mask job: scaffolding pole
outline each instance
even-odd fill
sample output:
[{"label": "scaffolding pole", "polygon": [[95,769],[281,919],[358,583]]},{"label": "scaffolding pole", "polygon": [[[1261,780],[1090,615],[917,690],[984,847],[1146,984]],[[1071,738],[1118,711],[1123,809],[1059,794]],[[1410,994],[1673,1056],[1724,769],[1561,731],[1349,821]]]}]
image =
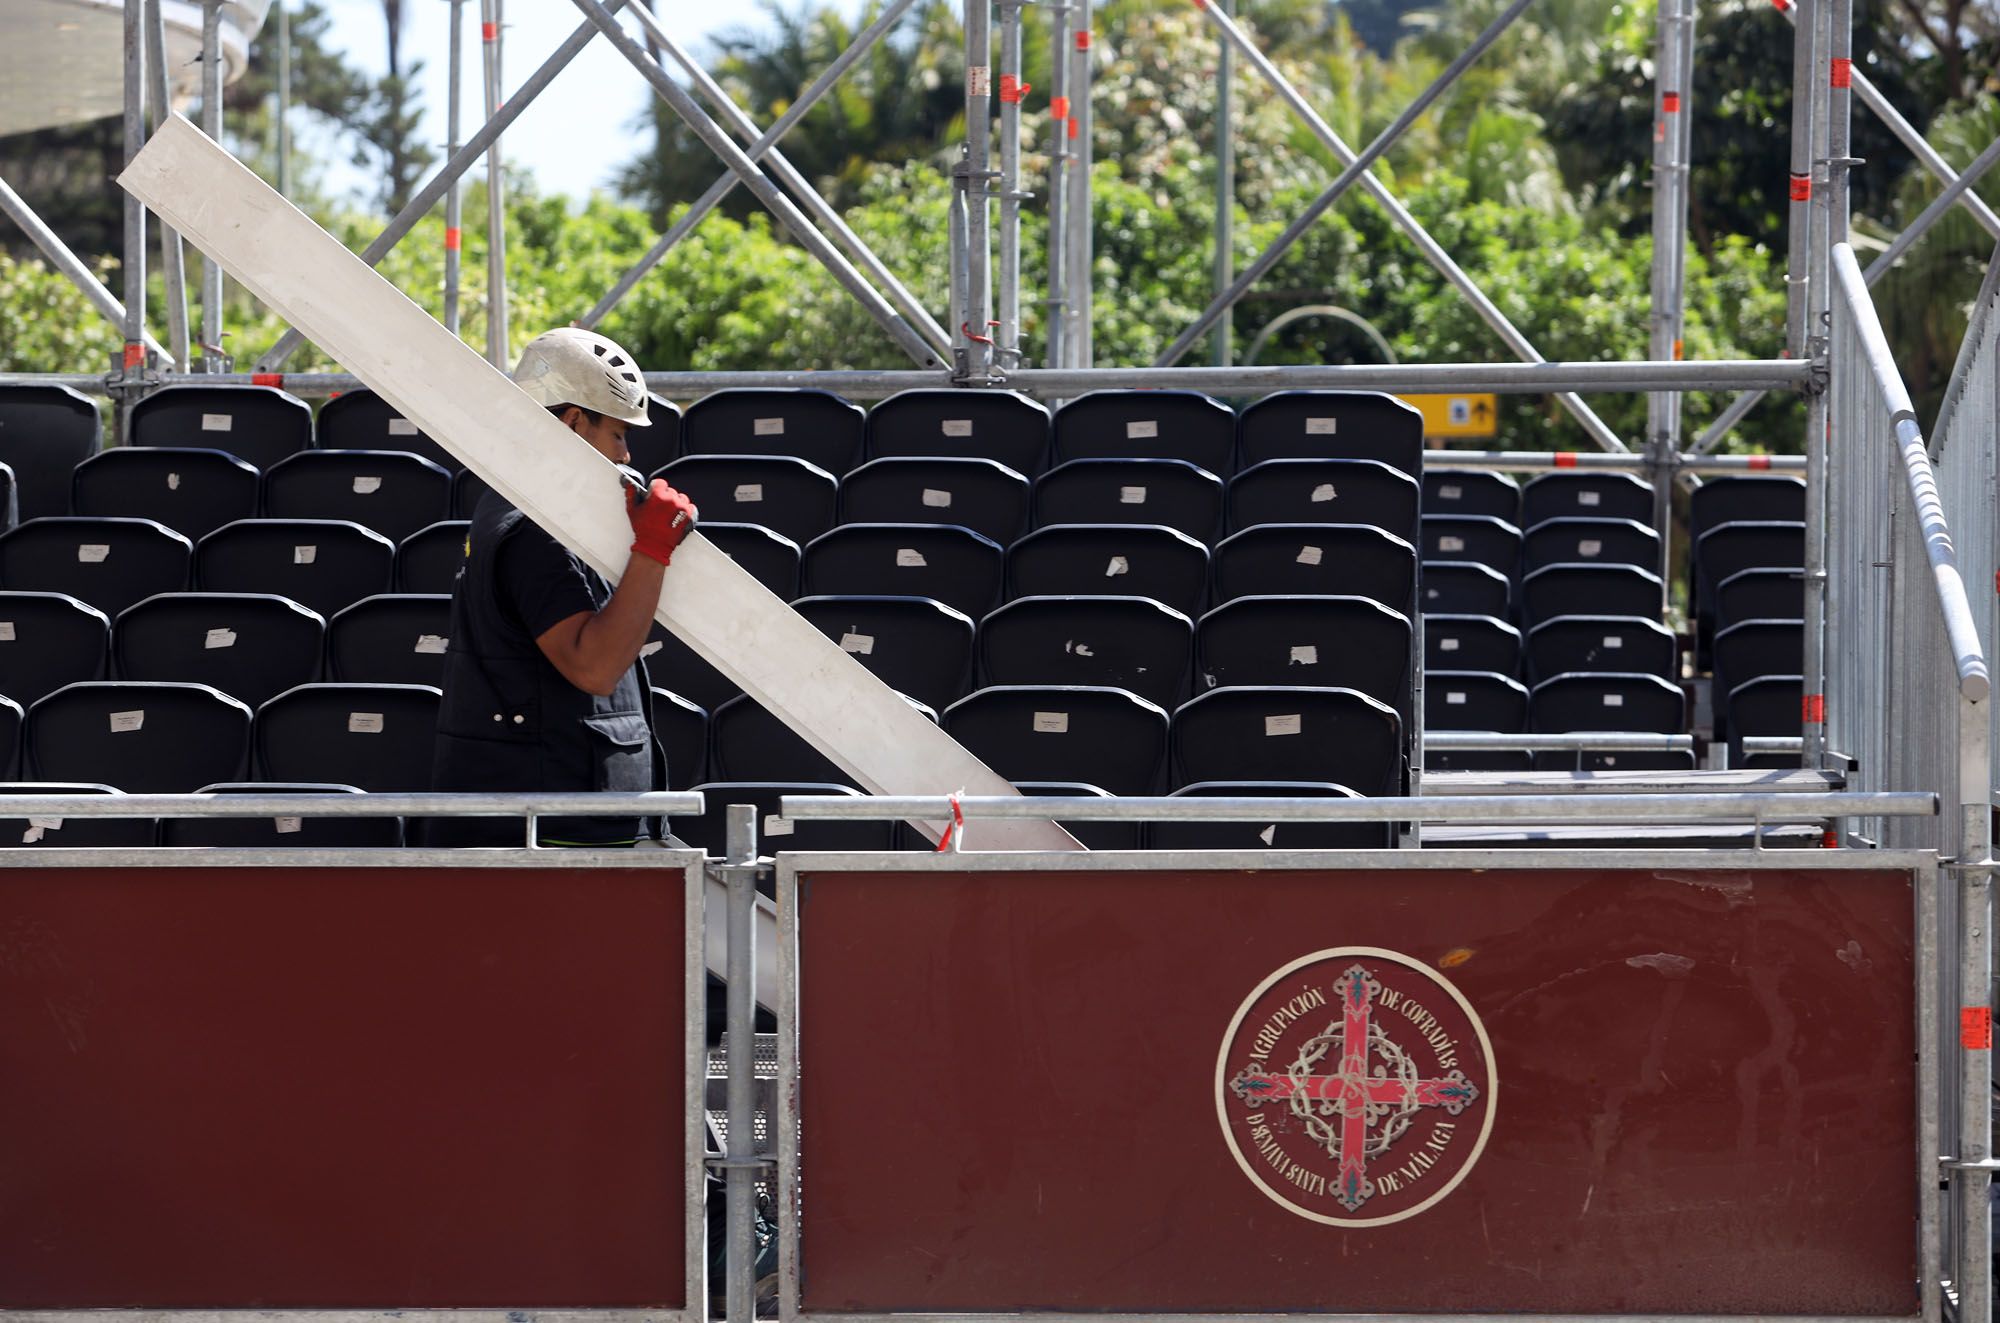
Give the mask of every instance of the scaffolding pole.
[{"label": "scaffolding pole", "polygon": [[[1683,358],[1684,276],[1689,183],[1689,133],[1694,17],[1692,0],[1657,0],[1656,97],[1654,128],[1650,356],[1657,360]],[[1680,394],[1656,391],[1648,395],[1647,453],[1653,493],[1653,525],[1660,535],[1658,571],[1666,579],[1671,562],[1671,505],[1675,476],[1673,461],[1679,450]]]},{"label": "scaffolding pole", "polygon": [[1069,112],[1067,139],[1071,147],[1069,167],[1070,194],[1064,209],[1066,275],[1064,285],[1066,327],[1064,335],[1065,365],[1073,369],[1086,369],[1094,365],[1093,290],[1094,253],[1092,168],[1094,159],[1093,130],[1093,0],[1071,0],[1075,18],[1071,26],[1072,49],[1069,53]]},{"label": "scaffolding pole", "polygon": [[1022,80],[1022,16],[1025,0],[997,0],[1001,27],[1001,58],[998,90],[1000,105],[999,242],[996,360],[1001,372],[1011,371],[1021,365],[1020,243],[1021,235],[1021,204],[1029,195],[1021,190],[1021,102],[1029,88]]},{"label": "scaffolding pole", "polygon": [[1049,121],[1050,140],[1045,252],[1046,273],[1045,365],[1052,369],[1066,366],[1067,270],[1065,215],[1068,188],[1067,169],[1070,159],[1069,130],[1069,46],[1071,5],[1060,1],[1047,5],[1050,17],[1051,87]]},{"label": "scaffolding pole", "polygon": [[[455,335],[459,333],[461,320],[462,242],[462,183],[454,177],[446,195],[442,324]],[[461,150],[463,61],[463,11],[466,0],[449,0],[449,29],[446,156],[448,160],[456,157]]]},{"label": "scaffolding pole", "polygon": [[276,129],[276,185],[280,195],[289,198],[291,191],[291,142],[289,121],[292,92],[292,47],[289,9],[291,0],[276,0],[279,52]]},{"label": "scaffolding pole", "polygon": [[966,200],[966,320],[958,329],[963,341],[963,375],[974,381],[991,380],[995,366],[991,291],[992,259],[991,214],[991,129],[992,53],[990,0],[964,0],[966,155],[962,176]]},{"label": "scaffolding pole", "polygon": [[[149,340],[146,323],[146,210],[136,197],[127,192],[123,201],[122,269],[124,290],[124,346],[122,364],[128,381],[145,366]],[[123,153],[127,167],[143,147],[146,139],[144,109],[145,70],[142,5],[128,4],[123,7],[123,48],[124,62]]]},{"label": "scaffolding pole", "polygon": [[[487,357],[495,368],[505,373],[510,365],[509,312],[505,260],[505,178],[500,136],[496,131],[487,147]],[[502,35],[503,29],[502,0],[481,0],[485,111],[489,124],[496,120],[502,105]]]},{"label": "scaffolding pole", "polygon": [[[1803,158],[1807,172],[1802,199],[1798,176],[1793,176],[1794,224],[1804,221],[1808,237],[1803,333],[1805,338],[1794,350],[1824,367],[1829,350],[1831,286],[1826,205],[1828,192],[1818,162],[1818,151],[1825,142],[1829,107],[1825,74],[1830,38],[1831,0],[1808,0],[1807,20],[1798,27],[1807,87],[1804,143],[1794,142],[1793,161]],[[1829,425],[1827,392],[1810,393],[1807,401],[1803,672],[1802,767],[1819,770],[1825,757],[1824,694],[1825,690],[1826,550],[1824,527],[1829,513],[1827,449]]]},{"label": "scaffolding pole", "polygon": [[[163,223],[159,227],[162,278],[166,304],[167,331],[175,369],[184,372],[191,368],[191,341],[184,247],[178,232]],[[145,24],[146,67],[155,124],[163,123],[172,112],[171,89],[165,59],[164,19],[160,0],[145,0],[142,17]]]},{"label": "scaffolding pole", "polygon": [[[1214,125],[1216,176],[1213,267],[1213,284],[1216,298],[1226,292],[1233,280],[1233,218],[1235,199],[1235,170],[1232,104],[1234,45],[1226,40],[1220,43],[1216,78],[1217,106]],[[1233,360],[1233,316],[1226,316],[1219,320],[1212,344],[1212,363],[1219,367],[1229,366]],[[1232,21],[1236,13],[1235,0],[1218,0],[1218,11]]]}]

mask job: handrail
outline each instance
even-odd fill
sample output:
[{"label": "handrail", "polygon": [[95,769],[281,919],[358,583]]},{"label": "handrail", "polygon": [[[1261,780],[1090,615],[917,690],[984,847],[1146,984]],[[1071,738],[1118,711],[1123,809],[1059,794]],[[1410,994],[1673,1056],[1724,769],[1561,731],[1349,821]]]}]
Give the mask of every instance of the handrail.
[{"label": "handrail", "polygon": [[578,792],[570,793],[494,793],[86,794],[0,795],[0,819],[38,818],[267,817],[376,817],[698,815],[705,811],[705,796],[692,792]]},{"label": "handrail", "polygon": [[1986,700],[1991,690],[1990,676],[1939,495],[1936,478],[1912,404],[1867,291],[1865,280],[1850,244],[1836,244],[1832,251],[1832,271],[1879,391],[1887,402],[1911,497],[1915,507],[1963,697],[1974,702]]},{"label": "handrail", "polygon": [[1693,740],[1691,735],[1619,731],[1576,733],[1515,734],[1478,731],[1427,731],[1423,734],[1425,749],[1454,752],[1626,752],[1693,751]]}]

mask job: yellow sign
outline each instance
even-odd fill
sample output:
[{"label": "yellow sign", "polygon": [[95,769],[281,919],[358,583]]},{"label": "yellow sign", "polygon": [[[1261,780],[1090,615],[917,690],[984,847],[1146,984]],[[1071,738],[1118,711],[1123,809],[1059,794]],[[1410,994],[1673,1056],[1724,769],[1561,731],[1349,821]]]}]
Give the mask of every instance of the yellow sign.
[{"label": "yellow sign", "polygon": [[1402,396],[1404,400],[1422,412],[1427,437],[1494,437],[1497,431],[1497,396],[1493,394],[1448,395],[1423,394]]}]

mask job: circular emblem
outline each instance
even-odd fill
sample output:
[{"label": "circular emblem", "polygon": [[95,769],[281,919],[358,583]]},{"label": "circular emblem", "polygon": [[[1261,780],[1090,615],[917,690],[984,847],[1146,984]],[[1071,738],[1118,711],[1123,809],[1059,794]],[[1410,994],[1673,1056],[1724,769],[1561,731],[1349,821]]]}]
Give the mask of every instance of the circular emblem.
[{"label": "circular emblem", "polygon": [[1472,1007],[1455,987],[1426,965],[1398,953],[1371,947],[1339,947],[1304,956],[1273,973],[1245,999],[1228,1028],[1217,1060],[1216,1105],[1225,1140],[1241,1169],[1270,1198],[1300,1216],[1331,1226],[1381,1226],[1415,1216],[1446,1197],[1476,1164],[1492,1128],[1498,1083],[1488,1036]]}]

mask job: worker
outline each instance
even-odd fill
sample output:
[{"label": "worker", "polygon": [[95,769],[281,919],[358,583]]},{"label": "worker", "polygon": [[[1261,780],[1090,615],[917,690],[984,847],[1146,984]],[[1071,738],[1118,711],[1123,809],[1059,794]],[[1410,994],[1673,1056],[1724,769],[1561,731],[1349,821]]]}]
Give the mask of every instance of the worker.
[{"label": "worker", "polygon": [[[673,552],[694,526],[697,508],[660,478],[642,493],[625,476],[627,428],[648,426],[648,392],[633,357],[607,337],[572,327],[548,331],[526,346],[513,377],[517,385],[606,459],[604,482],[621,484],[635,541],[615,589],[571,550],[496,492],[483,494],[473,515],[454,589],[432,784],[439,791],[650,791],[665,786],[665,768],[657,766],[650,721],[651,689],[641,657]],[[650,835],[645,820],[635,816],[542,818],[539,839],[546,845],[628,846]],[[523,845],[518,819],[435,819],[427,832],[432,845]]]}]

